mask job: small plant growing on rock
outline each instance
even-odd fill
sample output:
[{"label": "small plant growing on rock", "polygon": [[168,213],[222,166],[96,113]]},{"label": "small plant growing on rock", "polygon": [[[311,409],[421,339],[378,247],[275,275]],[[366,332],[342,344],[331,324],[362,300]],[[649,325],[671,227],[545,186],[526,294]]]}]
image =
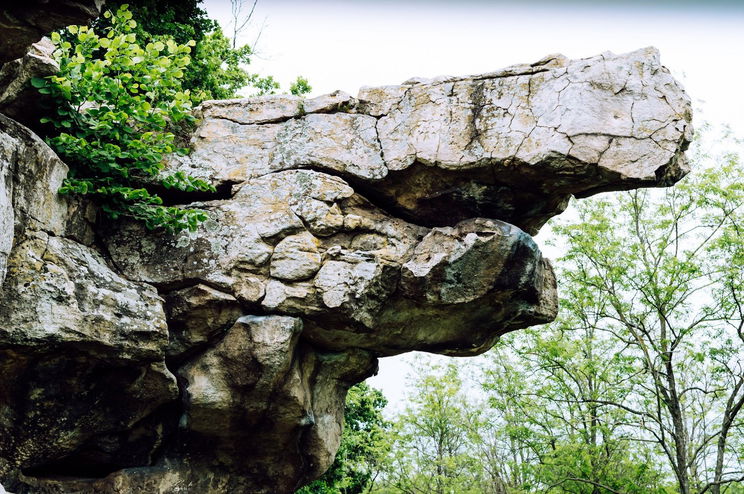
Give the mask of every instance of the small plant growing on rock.
[{"label": "small plant growing on rock", "polygon": [[32,84],[43,94],[50,95],[55,103],[54,115],[46,117],[41,122],[50,124],[60,133],[46,140],[72,168],[59,193],[91,196],[100,204],[103,211],[112,218],[127,216],[142,221],[148,229],[164,228],[169,231],[195,230],[208,217],[204,211],[164,205],[162,199],[153,190],[157,187],[187,192],[215,190],[208,182],[179,173],[162,176],[163,158],[168,153],[186,154],[188,150],[176,147],[173,129],[192,122],[190,92],[182,90],[181,81],[190,59],[191,42],[181,46],[168,37],[141,46],[134,31],[136,24],[126,4],[114,13],[107,11],[104,15],[112,24],[100,34],[85,26],[69,26],[64,34],[52,33],[52,42],[56,45],[55,58],[60,66],[60,72],[52,77],[32,79]]}]

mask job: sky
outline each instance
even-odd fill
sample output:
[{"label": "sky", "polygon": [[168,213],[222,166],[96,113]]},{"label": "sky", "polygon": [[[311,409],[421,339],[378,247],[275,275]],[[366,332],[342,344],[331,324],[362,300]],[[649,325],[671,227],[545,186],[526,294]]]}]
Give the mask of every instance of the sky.
[{"label": "sky", "polygon": [[[311,1],[259,0],[248,28],[238,37],[240,43],[254,44],[257,52],[249,68],[253,72],[274,76],[286,88],[300,74],[314,87],[310,97],[340,89],[355,96],[360,87],[400,83],[414,76],[462,75],[488,72],[517,63],[535,62],[550,53],[561,53],[571,58],[583,58],[607,51],[622,53],[650,45],[659,48],[662,61],[683,84],[694,103],[696,123],[728,124],[740,136],[744,137],[744,0],[676,1],[672,0],[588,1],[524,1],[328,0]],[[411,372],[411,356],[380,359],[380,373],[368,382],[382,389],[394,409],[402,403],[406,389],[405,375]],[[228,35],[232,32],[229,0],[204,0],[209,15],[219,21]]]}]

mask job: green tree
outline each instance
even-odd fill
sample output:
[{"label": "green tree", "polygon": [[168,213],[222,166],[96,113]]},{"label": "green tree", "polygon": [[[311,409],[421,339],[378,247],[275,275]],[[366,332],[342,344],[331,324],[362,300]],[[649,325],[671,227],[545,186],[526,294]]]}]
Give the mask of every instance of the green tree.
[{"label": "green tree", "polygon": [[598,402],[607,399],[621,400],[633,390],[628,385],[635,374],[628,361],[620,352],[622,346],[610,338],[599,338],[590,318],[580,321],[570,317],[564,310],[557,323],[547,327],[527,330],[505,337],[490,354],[483,381],[484,388],[490,397],[490,421],[500,425],[501,433],[509,440],[503,444],[501,457],[510,470],[521,475],[509,477],[508,492],[539,492],[581,494],[619,493],[634,494],[663,492],[664,478],[653,451],[649,451],[646,442],[638,442],[626,431],[627,411]]},{"label": "green tree", "polygon": [[419,361],[417,376],[411,380],[409,388],[416,391],[409,397],[409,406],[395,419],[391,437],[392,451],[385,469],[380,487],[376,492],[403,493],[461,494],[491,492],[483,481],[482,469],[473,452],[472,444],[473,432],[479,429],[480,409],[469,401],[457,366],[453,363],[446,365],[426,365]]},{"label": "green tree", "polygon": [[175,231],[186,229],[194,230],[207,216],[203,211],[166,206],[158,195],[151,192],[153,185],[188,192],[214,190],[206,182],[178,173],[160,177],[164,154],[187,151],[176,147],[173,128],[193,121],[189,91],[182,89],[180,82],[190,61],[190,45],[181,45],[170,39],[140,44],[135,31],[137,24],[129,10],[123,6],[115,13],[106,11],[103,17],[110,20],[110,26],[99,34],[85,26],[69,26],[64,37],[54,32],[51,39],[56,46],[54,56],[60,66],[59,74],[43,79],[35,79],[31,82],[43,93],[51,95],[55,102],[54,116],[44,118],[42,122],[51,124],[58,133],[47,141],[72,168],[60,191],[64,194],[88,195],[95,199],[110,217],[128,216],[144,222],[148,228],[164,228]]},{"label": "green tree", "polygon": [[[150,41],[149,37],[162,35],[172,38],[177,44],[185,44],[192,40],[197,43],[217,27],[216,21],[210,19],[207,12],[200,6],[204,0],[107,0],[105,4],[108,10],[117,11],[124,5],[133,15],[133,19],[137,22],[137,26],[133,29],[138,38]],[[113,25],[111,18],[100,17],[92,24],[93,30],[104,31]]]},{"label": "green tree", "polygon": [[[137,24],[133,32],[145,43],[166,39],[172,39],[179,44],[195,43],[191,56],[191,63],[184,68],[181,83],[183,89],[188,90],[195,104],[208,99],[227,99],[237,97],[239,91],[246,88],[253,88],[256,95],[273,94],[280,89],[279,83],[271,76],[260,76],[247,70],[254,52],[250,45],[237,46],[234,40],[250,19],[253,9],[246,18],[238,20],[240,29],[234,30],[232,40],[227,37],[215,20],[209,18],[207,12],[201,7],[203,0],[109,0],[106,5],[113,10],[127,4]],[[307,94],[311,88],[305,79],[298,78],[289,90],[294,94]],[[99,31],[111,27],[110,19],[103,17],[96,21],[94,28]]]},{"label": "green tree", "polygon": [[568,247],[559,275],[568,318],[592,318],[591,326],[620,345],[618,351],[626,361],[628,380],[623,383],[624,393],[605,392],[595,397],[581,398],[586,404],[623,411],[627,421],[624,427],[639,441],[648,441],[660,450],[674,476],[680,494],[720,493],[725,486],[743,480],[741,458],[742,421],[740,412],[744,404],[744,370],[742,366],[744,305],[744,174],[738,153],[728,153],[713,157],[703,154],[698,146],[693,158],[699,168],[681,183],[670,189],[637,191],[585,201],[578,206],[578,219],[560,222],[554,229]]},{"label": "green tree", "polygon": [[343,433],[341,443],[335,459],[328,471],[319,479],[297,491],[298,494],[361,494],[370,491],[380,470],[380,463],[386,454],[386,435],[389,425],[382,415],[382,411],[388,402],[379,390],[372,388],[364,382],[351,387],[346,398]]},{"label": "green tree", "polygon": [[509,334],[495,347],[477,378],[490,398],[487,404],[469,399],[457,368],[424,368],[411,385],[417,391],[405,412],[397,418],[390,466],[385,472],[379,493],[470,492],[565,494],[736,494],[744,489],[744,363],[744,173],[738,153],[704,154],[698,145],[692,155],[698,169],[675,188],[636,191],[587,199],[577,206],[576,213],[553,224],[556,241],[566,247],[566,254],[558,262],[562,310],[554,324]]}]

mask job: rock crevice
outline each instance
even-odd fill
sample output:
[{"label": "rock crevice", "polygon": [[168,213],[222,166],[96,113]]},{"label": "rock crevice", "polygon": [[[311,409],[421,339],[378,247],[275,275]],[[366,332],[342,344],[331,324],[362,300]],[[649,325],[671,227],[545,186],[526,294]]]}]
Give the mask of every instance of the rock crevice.
[{"label": "rock crevice", "polygon": [[205,103],[201,109],[202,122],[193,139],[193,153],[172,166],[211,180],[214,184],[241,182],[286,169],[311,168],[342,177],[410,221],[430,226],[452,226],[458,221],[476,216],[505,220],[533,234],[552,216],[560,212],[571,195],[585,196],[598,191],[674,183],[688,171],[683,152],[691,139],[690,102],[663,66],[655,49],[649,48],[623,55],[605,54],[575,62],[555,55],[533,66],[520,66],[481,76],[408,81],[405,85],[362,89],[357,99],[341,92],[307,101],[296,97],[278,96],[265,100],[243,100]]}]

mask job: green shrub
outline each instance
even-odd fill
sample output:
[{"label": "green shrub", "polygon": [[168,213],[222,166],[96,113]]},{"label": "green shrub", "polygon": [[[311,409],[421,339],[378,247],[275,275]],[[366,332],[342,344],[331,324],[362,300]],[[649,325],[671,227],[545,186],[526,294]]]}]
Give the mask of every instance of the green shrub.
[{"label": "green shrub", "polygon": [[263,77],[248,73],[242,66],[249,64],[252,53],[252,49],[247,45],[233,49],[230,41],[218,26],[212,31],[205,35],[195,46],[190,70],[191,76],[192,100],[196,103],[209,99],[227,99],[237,97],[238,90],[250,86],[255,87],[260,95],[274,92],[279,86],[271,76]]},{"label": "green shrub", "polygon": [[290,86],[290,93],[294,95],[299,96],[309,93],[312,89],[312,87],[307,79],[299,75],[294,82]]},{"label": "green shrub", "polygon": [[163,156],[173,152],[185,154],[188,150],[177,148],[172,130],[192,122],[190,92],[182,90],[181,81],[190,60],[191,42],[180,45],[168,37],[141,46],[135,31],[137,25],[127,7],[123,5],[115,13],[107,12],[103,15],[111,22],[100,34],[85,26],[70,26],[64,34],[52,33],[52,41],[56,46],[55,57],[60,66],[60,73],[47,78],[31,80],[42,94],[51,95],[55,102],[54,115],[44,118],[42,122],[51,124],[59,133],[47,141],[72,168],[59,193],[92,196],[110,217],[128,216],[142,221],[149,229],[164,228],[170,231],[195,230],[207,217],[205,211],[166,206],[154,190],[159,187],[187,192],[215,190],[212,186],[201,180],[178,173],[162,177]]},{"label": "green shrub", "polygon": [[[255,95],[273,94],[280,90],[280,84],[271,76],[260,76],[247,70],[254,52],[254,47],[247,45],[235,46],[218,25],[201,6],[203,0],[107,0],[106,4],[113,10],[124,2],[128,3],[137,25],[134,31],[141,43],[154,42],[169,36],[182,45],[192,39],[195,43],[191,55],[191,62],[184,70],[181,87],[190,90],[192,103],[197,104],[205,100],[234,98],[239,96],[239,91],[251,88],[246,94]],[[294,94],[304,94],[311,91],[306,79],[298,78],[289,90]],[[102,29],[111,26],[111,20],[101,17],[94,22],[95,29]]]}]

